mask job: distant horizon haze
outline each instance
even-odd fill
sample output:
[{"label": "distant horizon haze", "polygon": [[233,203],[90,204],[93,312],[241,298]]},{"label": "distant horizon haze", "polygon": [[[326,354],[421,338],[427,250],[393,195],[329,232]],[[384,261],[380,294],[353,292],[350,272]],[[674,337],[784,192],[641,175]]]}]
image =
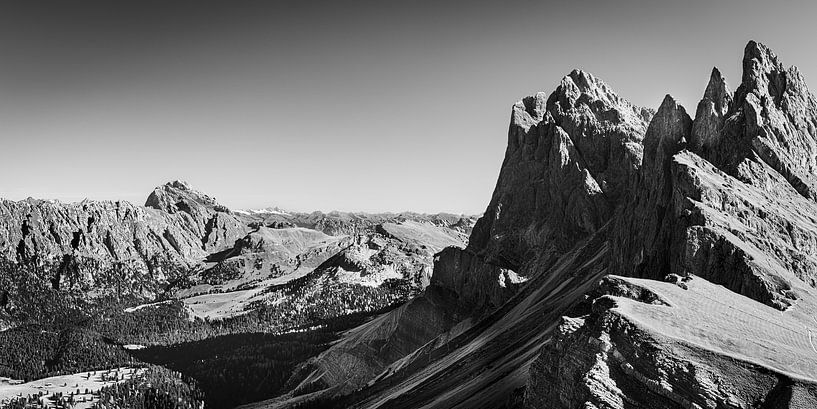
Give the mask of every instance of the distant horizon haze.
[{"label": "distant horizon haze", "polygon": [[786,65],[797,65],[807,81],[817,84],[816,26],[817,2],[740,0],[675,2],[642,0],[567,2],[521,0],[463,3],[450,1],[387,2],[253,1],[236,2],[162,1],[5,2],[0,7],[0,148],[0,197],[9,199],[126,200],[141,206],[154,187],[180,178],[234,210],[277,206],[292,211],[344,211],[479,214],[487,207],[504,157],[511,106],[525,96],[554,90],[563,76],[577,68],[594,74],[635,105],[656,109],[666,93],[674,96],[693,117],[714,65],[722,71],[732,91],[740,84],[743,48],[750,39],[768,45]]}]

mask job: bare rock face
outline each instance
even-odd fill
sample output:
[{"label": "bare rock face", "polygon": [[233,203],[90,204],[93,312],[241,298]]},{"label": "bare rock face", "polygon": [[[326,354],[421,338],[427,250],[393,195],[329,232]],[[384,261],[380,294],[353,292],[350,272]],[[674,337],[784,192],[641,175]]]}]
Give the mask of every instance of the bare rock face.
[{"label": "bare rock face", "polygon": [[230,213],[229,209],[221,205],[212,197],[193,189],[185,181],[174,181],[158,187],[150,194],[144,206],[164,211],[169,214],[178,214],[196,231],[201,238],[202,248],[206,251],[221,250],[233,246],[236,240],[247,234],[249,230],[245,225]]},{"label": "bare rock face", "polygon": [[634,188],[628,191],[627,199],[620,209],[615,222],[617,236],[611,242],[614,268],[635,276],[658,274],[668,274],[671,262],[670,253],[666,251],[678,227],[672,199],[673,189],[671,167],[672,156],[684,146],[689,138],[692,125],[692,121],[683,108],[668,94],[649,126],[644,141],[644,150],[643,163],[639,173],[633,182]]},{"label": "bare rock face", "polygon": [[814,200],[817,187],[817,158],[812,154],[817,148],[817,101],[809,91],[802,76],[796,67],[786,68],[769,48],[752,40],[746,47],[743,62],[743,79],[731,102],[724,96],[723,85],[710,84],[714,89],[710,96],[709,88],[702,104],[709,105],[708,99],[712,100],[714,111],[724,112],[727,106],[720,132],[716,131],[716,122],[710,114],[697,118],[695,140],[716,140],[720,143],[711,143],[699,151],[703,157],[721,169],[743,181],[750,181],[755,178],[750,169],[755,166],[752,162],[763,162],[780,174],[803,196]]},{"label": "bare rock face", "polygon": [[685,196],[680,214],[685,215],[689,225],[675,244],[672,251],[677,253],[678,264],[673,271],[684,275],[695,274],[759,301],[784,310],[797,302],[798,294],[815,285],[817,229],[816,221],[817,209],[811,201],[800,196],[787,184],[785,179],[767,166],[759,167],[771,183],[776,180],[777,190],[742,182],[720,171],[692,153],[685,152],[676,156],[674,168],[677,189]]},{"label": "bare rock face", "polygon": [[[631,294],[602,295],[593,302],[592,313],[582,317],[564,317],[553,338],[532,367],[525,404],[533,408],[623,408],[631,406],[665,408],[773,407],[778,408],[808,408],[817,404],[817,387],[802,376],[813,376],[815,363],[810,348],[801,349],[786,342],[774,349],[765,348],[781,336],[780,327],[789,329],[785,336],[804,340],[811,335],[801,326],[808,318],[804,316],[781,317],[774,309],[758,304],[746,306],[736,294],[701,279],[693,279],[681,287],[673,283],[615,277],[610,276],[602,281],[601,289],[624,286],[638,293],[652,295],[647,299],[634,299]],[[779,369],[782,362],[798,364],[781,373],[770,368]],[[765,326],[766,322],[776,322],[772,327]],[[739,310],[731,305],[742,305]]]},{"label": "bare rock face", "polygon": [[555,259],[579,239],[597,230],[610,216],[628,178],[638,167],[641,161],[641,143],[652,111],[633,106],[617,95],[605,84],[591,75],[577,70],[564,78],[558,88],[546,100],[544,92],[524,99],[513,107],[506,154],[494,194],[484,216],[475,227],[469,248],[484,252],[491,262],[513,269],[519,269],[524,260],[545,255]]},{"label": "bare rock face", "polygon": [[[497,308],[513,295],[527,279],[520,276],[512,270],[483,262],[482,258],[470,251],[453,247],[442,250],[435,258],[434,270],[431,276],[431,285],[451,290],[455,294],[467,294],[467,296],[458,296],[457,300],[460,305],[471,308],[475,311],[492,310]],[[494,278],[492,282],[486,284],[486,279]],[[461,274],[466,271],[470,274]]]},{"label": "bare rock face", "polygon": [[[813,162],[817,149],[813,142],[814,100],[795,69],[785,69],[767,47],[751,41],[745,51],[743,83],[731,97],[720,73],[714,69],[690,132],[689,120],[667,121],[666,99],[647,132],[643,167],[626,204],[617,211],[611,242],[610,272],[649,279],[608,278],[597,288],[591,314],[564,319],[553,341],[544,345],[540,358],[532,365],[525,398],[528,407],[560,407],[623,408],[631,406],[679,408],[752,407],[807,408],[817,405],[817,368],[812,341],[813,314],[817,309],[814,286],[817,263],[817,211],[813,198]],[[611,279],[635,291],[609,292]],[[671,141],[661,150],[661,141]],[[637,292],[652,297],[634,297]]]},{"label": "bare rock face", "polygon": [[236,239],[246,234],[248,228],[229,214],[212,198],[190,188],[186,183],[176,181],[158,188],[150,195],[145,208],[125,202],[108,202],[86,201],[68,204],[52,201],[30,199],[16,202],[6,200],[0,201],[0,252],[4,258],[20,263],[55,264],[59,275],[51,279],[53,288],[102,289],[108,284],[101,271],[117,271],[121,274],[133,275],[134,290],[141,296],[151,297],[159,284],[167,281],[167,274],[178,274],[188,271],[211,251],[233,245]]},{"label": "bare rock face", "polygon": [[549,96],[540,92],[513,105],[506,153],[495,190],[484,216],[476,223],[465,255],[454,251],[442,253],[432,281],[455,292],[473,304],[487,306],[489,310],[497,308],[514,293],[509,287],[518,287],[513,280],[499,279],[508,272],[524,281],[529,274],[526,265],[536,260],[537,266],[550,265],[580,241],[599,229],[608,221],[624,192],[627,180],[635,174],[641,162],[641,145],[652,111],[634,106],[619,96],[602,81],[580,70],[575,70],[561,80],[559,87]]},{"label": "bare rock face", "polygon": [[[689,119],[665,121],[667,99],[651,124],[645,142],[644,165],[626,204],[620,208],[616,223],[617,238],[611,242],[614,269],[622,274],[660,279],[668,274],[698,275],[761,302],[783,309],[795,303],[798,287],[815,285],[815,239],[814,218],[817,211],[809,195],[803,195],[802,184],[792,183],[791,173],[769,161],[762,147],[764,131],[746,122],[747,104],[740,104],[759,92],[777,92],[773,73],[782,66],[766,47],[750,42],[744,62],[744,81],[732,99],[719,72],[715,69],[698,108],[698,116],[690,127]],[[817,147],[808,147],[810,130],[797,128],[792,124],[804,124],[812,113],[807,109],[786,114],[786,121],[761,120],[769,130],[778,125],[791,131],[786,138],[796,138],[802,146],[796,153],[786,153],[787,157],[801,156],[797,163],[804,164],[817,152]],[[788,106],[806,106],[813,98],[798,79],[780,98],[799,102]],[[674,141],[663,146],[655,141]],[[770,105],[766,113],[773,116]],[[682,151],[688,145],[691,151]]]},{"label": "bare rock face", "polygon": [[548,99],[547,110],[556,125],[565,130],[582,156],[586,166],[610,202],[615,206],[621,198],[629,178],[639,165],[641,156],[641,141],[644,136],[646,127],[654,113],[652,110],[634,106],[614,92],[607,84],[590,74],[580,70],[575,70],[564,78],[558,88]]},{"label": "bare rock face", "polygon": [[698,105],[689,144],[689,149],[707,157],[720,147],[721,132],[726,117],[733,104],[732,94],[718,68],[713,68],[710,79],[702,99]]},{"label": "bare rock face", "polygon": [[192,260],[204,256],[199,239],[186,222],[177,217],[134,206],[125,202],[96,202],[88,201],[72,204],[29,199],[21,202],[0,201],[0,250],[5,258],[23,263],[50,263],[63,264],[66,268],[59,269],[65,277],[54,279],[53,285],[57,287],[71,281],[80,288],[95,287],[94,271],[101,269],[111,269],[116,265],[126,267],[130,270],[154,274],[160,279],[170,270],[188,268]]}]

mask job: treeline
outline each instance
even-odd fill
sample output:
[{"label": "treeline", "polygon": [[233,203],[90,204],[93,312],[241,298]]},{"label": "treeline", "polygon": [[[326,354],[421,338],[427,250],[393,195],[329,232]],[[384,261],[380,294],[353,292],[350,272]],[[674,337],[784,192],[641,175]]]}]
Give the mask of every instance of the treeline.
[{"label": "treeline", "polygon": [[204,394],[198,386],[196,381],[177,372],[158,366],[151,365],[141,374],[131,379],[102,388],[98,394],[98,402],[94,404],[93,408],[104,409],[204,409]]},{"label": "treeline", "polygon": [[[5,264],[0,261],[0,320],[19,324],[15,327],[0,333],[0,376],[26,380],[134,364],[130,352],[138,359],[168,366],[198,380],[202,388],[195,390],[167,379],[160,388],[142,388],[137,384],[109,389],[101,402],[107,407],[162,408],[194,408],[205,395],[195,395],[206,389],[208,407],[224,408],[281,395],[296,365],[324,350],[337,337],[336,332],[355,327],[368,317],[394,307],[406,300],[415,289],[408,280],[388,280],[385,286],[371,287],[343,283],[332,279],[331,272],[322,271],[272,289],[268,295],[280,302],[273,304],[262,302],[251,304],[248,313],[222,320],[209,321],[191,317],[182,301],[165,299],[156,288],[141,287],[141,283],[115,278],[114,272],[106,272],[101,276],[115,286],[113,291],[96,292],[94,298],[89,298],[75,278],[54,286],[54,277],[65,273],[59,266],[37,265],[27,267]],[[138,297],[139,291],[143,294],[158,294],[163,303],[125,312],[126,307],[157,300]],[[118,344],[166,345],[183,344],[177,347],[151,348],[141,351],[126,351]],[[292,330],[307,332],[279,335]],[[183,406],[166,406],[178,403],[180,398]]]},{"label": "treeline", "polygon": [[257,333],[229,335],[176,345],[149,348],[131,352],[139,360],[165,366],[178,371],[197,380],[206,397],[207,408],[231,408],[241,404],[268,399],[285,393],[295,386],[289,384],[296,367],[301,363],[325,350],[337,339],[339,332],[358,326],[374,315],[384,313],[387,309],[368,313],[356,313],[319,322],[319,328],[303,332],[278,335]]},{"label": "treeline", "polygon": [[[368,313],[399,304],[408,299],[417,289],[409,280],[389,280],[381,287],[371,287],[344,283],[331,280],[331,272],[317,271],[299,279],[270,289],[267,298],[279,300],[274,305],[263,300],[249,305],[247,313],[220,320],[208,321],[191,317],[182,301],[168,300],[160,293],[159,298],[140,298],[135,294],[141,290],[145,293],[159,290],[152,288],[148,291],[144,284],[113,278],[118,272],[129,278],[131,274],[126,266],[115,267],[113,271],[98,271],[94,277],[101,277],[113,287],[90,298],[86,292],[77,290],[78,283],[53,286],[50,280],[65,273],[65,266],[46,263],[26,265],[0,260],[0,321],[37,326],[47,331],[58,331],[74,328],[90,328],[106,337],[125,344],[166,345],[200,340],[216,336],[243,333],[280,333],[299,328],[308,328],[320,322],[359,312]],[[167,302],[125,313],[125,308],[142,303],[160,300]],[[126,287],[121,294],[117,291]]]},{"label": "treeline", "polygon": [[219,320],[204,320],[191,316],[183,302],[176,300],[168,301],[129,312],[124,312],[126,304],[110,301],[105,309],[97,308],[98,312],[85,325],[124,344],[167,345],[196,341],[219,336],[247,333],[267,333],[278,334],[296,329],[308,328],[352,314],[368,314],[399,305],[409,298],[414,288],[407,280],[389,280],[380,288],[334,282],[320,276],[313,276],[295,283],[282,286],[269,292],[267,297],[278,301],[274,304],[262,301],[249,304],[247,313]]},{"label": "treeline", "polygon": [[[49,404],[58,409],[70,409],[81,403],[96,409],[204,409],[204,396],[195,381],[177,372],[158,366],[150,365],[137,374],[133,368],[134,374],[132,378],[108,385],[95,392],[83,391],[79,389],[67,393],[57,392],[48,395],[43,392],[33,395],[17,397],[2,405],[2,409],[40,409]],[[114,376],[113,380],[117,380],[118,371]]]},{"label": "treeline", "polygon": [[243,334],[223,336],[200,341],[164,347],[156,347],[132,352],[136,357],[144,361],[162,365],[196,379],[202,390],[206,391],[206,403],[208,408],[231,408],[241,404],[267,399],[283,393],[282,389],[297,364],[319,353],[328,347],[329,343],[337,338],[335,334],[327,331],[312,331],[305,333],[297,333],[281,335],[257,334]]},{"label": "treeline", "polygon": [[0,332],[0,376],[29,381],[40,378],[127,365],[133,362],[133,358],[120,347],[96,333],[87,329],[77,328],[54,331],[46,330],[38,326],[29,325]]}]

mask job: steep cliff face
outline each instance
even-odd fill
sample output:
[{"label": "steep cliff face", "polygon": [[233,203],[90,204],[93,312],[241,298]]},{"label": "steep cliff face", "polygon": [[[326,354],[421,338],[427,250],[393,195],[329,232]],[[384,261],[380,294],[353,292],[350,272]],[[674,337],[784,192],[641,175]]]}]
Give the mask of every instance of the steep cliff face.
[{"label": "steep cliff face", "polygon": [[620,207],[615,222],[614,237],[611,241],[613,262],[612,270],[626,271],[630,275],[649,275],[653,277],[661,277],[669,273],[672,254],[667,250],[677,233],[684,226],[677,226],[679,222],[673,199],[673,184],[671,168],[672,156],[684,146],[689,138],[692,121],[683,108],[671,96],[667,95],[649,126],[644,141],[644,153],[642,165],[638,174],[633,178],[632,187],[627,193],[627,201]]},{"label": "steep cliff face", "polygon": [[528,265],[550,266],[577,243],[602,227],[609,219],[624,194],[627,181],[636,173],[641,161],[642,151],[641,142],[654,111],[634,106],[616,94],[607,84],[586,72],[575,70],[563,78],[556,90],[548,96],[543,92],[525,98],[513,105],[506,153],[493,196],[483,216],[475,225],[467,250],[443,252],[431,282],[451,290],[477,307],[497,308],[515,292],[514,280],[501,277],[518,276],[522,282],[531,274]]}]

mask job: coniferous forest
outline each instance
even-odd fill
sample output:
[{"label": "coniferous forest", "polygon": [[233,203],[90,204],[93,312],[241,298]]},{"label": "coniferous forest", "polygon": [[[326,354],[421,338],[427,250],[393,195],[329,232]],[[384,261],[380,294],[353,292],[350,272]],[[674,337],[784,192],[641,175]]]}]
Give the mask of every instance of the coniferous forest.
[{"label": "coniferous forest", "polygon": [[[324,351],[340,332],[360,324],[370,317],[387,311],[400,303],[404,297],[394,299],[394,293],[408,293],[408,286],[404,292],[399,282],[391,283],[391,293],[360,286],[338,286],[310,296],[295,297],[309,308],[299,314],[293,314],[294,305],[268,306],[261,304],[248,313],[227,319],[210,321],[189,317],[181,301],[168,299],[151,307],[125,311],[145,300],[123,292],[100,294],[93,301],[83,296],[82,288],[56,288],[47,281],[61,266],[56,263],[33,263],[25,265],[9,261],[0,261],[3,270],[0,318],[24,323],[0,332],[0,377],[28,381],[55,376],[120,367],[147,367],[137,378],[102,388],[94,405],[101,408],[188,409],[204,404],[209,408],[229,408],[279,395],[299,363]],[[313,277],[307,276],[272,291],[304,293]],[[41,396],[19,397],[6,405],[12,408],[39,407]],[[50,397],[52,401],[69,408],[74,402],[72,395]],[[122,271],[102,273],[116,283],[110,287],[121,289],[125,283],[115,281]],[[125,350],[125,344],[144,345],[142,349]]]}]

